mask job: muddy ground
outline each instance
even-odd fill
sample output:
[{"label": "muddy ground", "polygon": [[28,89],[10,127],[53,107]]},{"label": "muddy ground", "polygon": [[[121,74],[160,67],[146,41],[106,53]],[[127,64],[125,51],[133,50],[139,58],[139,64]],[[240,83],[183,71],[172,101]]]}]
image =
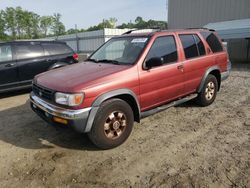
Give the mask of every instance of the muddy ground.
[{"label": "muddy ground", "polygon": [[203,108],[197,106],[191,102],[162,112],[142,120],[141,124],[135,124],[132,134],[124,145],[114,149],[103,151],[97,149],[91,144],[86,135],[78,134],[68,129],[59,129],[48,125],[30,110],[28,99],[28,91],[2,95],[0,101],[0,187],[250,187],[250,71],[233,71],[230,78],[222,84],[221,92],[217,95],[217,99],[213,105]]}]

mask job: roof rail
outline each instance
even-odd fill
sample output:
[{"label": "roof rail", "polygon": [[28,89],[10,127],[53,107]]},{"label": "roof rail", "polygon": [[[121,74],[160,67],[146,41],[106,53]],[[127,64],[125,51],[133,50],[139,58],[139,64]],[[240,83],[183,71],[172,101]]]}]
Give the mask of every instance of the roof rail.
[{"label": "roof rail", "polygon": [[[133,33],[135,31],[146,30],[148,29],[146,28],[143,29],[132,29],[122,34],[123,35],[125,35]],[[157,28],[151,28],[147,30],[153,29],[151,30],[153,31],[149,31],[152,32],[156,32],[161,30]],[[155,30],[156,31],[154,31],[154,30]],[[147,31],[145,31],[145,32],[146,32]]]},{"label": "roof rail", "polygon": [[196,28],[186,28],[189,29],[202,29],[212,31],[214,32],[216,30],[207,28],[201,27],[200,28],[198,27]]},{"label": "roof rail", "polygon": [[126,35],[138,30],[139,29],[133,29],[131,30],[130,30],[122,34],[122,35]]}]

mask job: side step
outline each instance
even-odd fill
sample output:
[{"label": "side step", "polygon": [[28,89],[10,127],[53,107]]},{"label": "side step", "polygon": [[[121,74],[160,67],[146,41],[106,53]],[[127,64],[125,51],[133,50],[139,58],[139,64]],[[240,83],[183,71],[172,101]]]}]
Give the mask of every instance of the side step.
[{"label": "side step", "polygon": [[180,104],[184,103],[197,97],[199,95],[197,94],[192,94],[184,98],[182,98],[178,100],[172,102],[168,104],[160,106],[155,108],[141,113],[141,119],[149,116],[162,111],[174,106],[176,106]]}]

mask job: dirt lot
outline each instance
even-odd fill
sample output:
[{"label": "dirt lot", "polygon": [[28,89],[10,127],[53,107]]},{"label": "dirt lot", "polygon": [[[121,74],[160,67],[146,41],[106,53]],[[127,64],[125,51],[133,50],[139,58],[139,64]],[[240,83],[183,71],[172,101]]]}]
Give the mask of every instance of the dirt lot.
[{"label": "dirt lot", "polygon": [[28,92],[2,95],[0,101],[0,187],[250,187],[250,72],[238,72],[234,71],[229,79],[223,83],[221,91],[218,95],[215,103],[209,107],[201,108],[196,106],[191,102],[165,111],[145,119],[140,124],[136,124],[132,134],[126,143],[115,149],[104,151],[97,150],[90,142],[85,135],[78,134],[68,129],[59,129],[48,125],[31,111],[28,100]]}]

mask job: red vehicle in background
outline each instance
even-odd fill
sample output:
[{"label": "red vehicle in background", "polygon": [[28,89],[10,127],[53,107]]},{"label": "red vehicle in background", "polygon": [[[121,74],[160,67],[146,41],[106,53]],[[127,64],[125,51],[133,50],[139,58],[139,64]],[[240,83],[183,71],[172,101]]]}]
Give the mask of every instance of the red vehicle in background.
[{"label": "red vehicle in background", "polygon": [[89,59],[85,62],[54,70],[36,76],[33,82],[33,90],[30,96],[32,109],[41,117],[48,122],[52,124],[63,124],[72,127],[77,131],[87,133],[91,141],[97,146],[103,149],[113,148],[123,143],[130,136],[134,122],[140,122],[140,119],[195,98],[197,103],[202,106],[207,106],[213,103],[220,88],[221,82],[228,77],[231,66],[226,50],[223,47],[215,32],[205,29],[187,29],[189,30],[159,31],[148,33],[133,33],[128,32],[123,35],[112,38],[91,55]]}]

